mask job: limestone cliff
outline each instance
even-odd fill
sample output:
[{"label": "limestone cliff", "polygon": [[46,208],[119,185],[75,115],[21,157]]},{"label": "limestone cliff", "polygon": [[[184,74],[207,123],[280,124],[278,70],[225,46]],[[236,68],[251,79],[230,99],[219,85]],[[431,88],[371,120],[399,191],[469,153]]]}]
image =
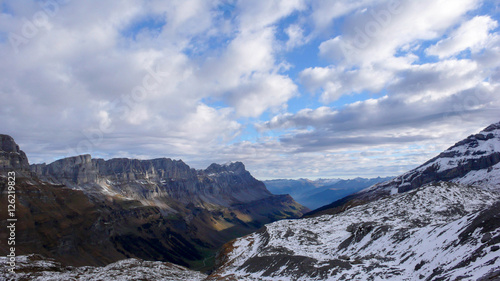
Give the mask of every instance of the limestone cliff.
[{"label": "limestone cliff", "polygon": [[[0,139],[0,200],[6,202],[7,171],[15,171],[21,178],[16,179],[16,192],[18,223],[17,254],[40,254],[68,265],[104,265],[127,258],[136,258],[171,262],[197,269],[209,269],[214,262],[215,253],[221,245],[237,237],[250,233],[265,224],[279,219],[299,217],[308,210],[288,196],[271,195],[262,182],[255,179],[240,162],[223,165],[213,164],[204,170],[194,170],[182,161],[165,158],[142,160],[121,158],[108,160],[94,159],[88,154],[62,159],[49,164],[29,165],[27,157],[10,136],[2,135]],[[0,204],[0,228],[6,229],[6,204]],[[8,250],[4,232],[0,232],[0,255],[6,255]]]},{"label": "limestone cliff", "polygon": [[10,169],[25,171],[29,171],[29,166],[28,159],[25,153],[19,149],[19,146],[15,142],[13,138],[7,135],[0,134],[0,171],[4,171]]}]

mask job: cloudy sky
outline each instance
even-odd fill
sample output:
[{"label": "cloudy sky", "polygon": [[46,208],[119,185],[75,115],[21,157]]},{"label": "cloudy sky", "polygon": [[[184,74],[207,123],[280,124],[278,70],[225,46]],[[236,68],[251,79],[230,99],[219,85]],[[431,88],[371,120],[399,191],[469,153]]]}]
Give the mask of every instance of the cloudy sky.
[{"label": "cloudy sky", "polygon": [[90,0],[0,1],[0,132],[14,137],[33,163],[48,162],[64,157],[87,153],[99,158],[128,157],[144,159],[163,157],[181,159],[194,168],[204,168],[213,162],[243,161],[252,174],[261,179],[271,178],[385,176],[396,175],[416,166],[470,134],[500,120],[500,4],[498,0],[389,0],[245,0],[143,0],[104,1]]}]

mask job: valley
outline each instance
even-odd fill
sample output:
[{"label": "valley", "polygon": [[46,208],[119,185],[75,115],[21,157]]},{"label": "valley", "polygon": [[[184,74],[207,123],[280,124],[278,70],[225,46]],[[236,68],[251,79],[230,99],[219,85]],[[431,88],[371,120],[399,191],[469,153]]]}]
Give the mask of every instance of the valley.
[{"label": "valley", "polygon": [[[257,181],[245,168],[244,163],[213,164],[203,170],[192,169],[182,161],[163,158],[148,160],[118,159],[102,160],[86,155],[62,159],[49,164],[29,165],[26,156],[9,136],[1,135],[1,171],[16,169],[18,176],[16,185],[19,217],[17,247],[22,273],[14,279],[58,280],[78,276],[83,280],[97,276],[133,276],[139,272],[148,280],[296,280],[492,280],[500,278],[500,168],[500,123],[495,123],[457,143],[420,166],[394,178],[358,179],[347,181],[338,179]],[[273,195],[265,186],[275,193],[305,194],[312,191],[339,190],[341,186],[357,186],[360,190],[345,188],[353,193],[312,211],[296,202],[290,195]],[[0,219],[6,223],[6,207],[2,205]],[[7,186],[7,179],[4,175],[0,179],[3,187]],[[2,240],[0,250],[5,252],[7,247]],[[361,189],[361,184],[376,182]]]}]

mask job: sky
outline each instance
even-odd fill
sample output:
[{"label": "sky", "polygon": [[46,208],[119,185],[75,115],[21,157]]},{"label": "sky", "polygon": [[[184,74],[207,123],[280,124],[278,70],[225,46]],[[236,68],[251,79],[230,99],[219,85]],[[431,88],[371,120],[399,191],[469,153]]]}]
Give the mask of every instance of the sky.
[{"label": "sky", "polygon": [[69,0],[0,0],[0,133],[11,135],[26,153],[31,163],[48,163],[61,158],[83,154],[106,159],[121,157],[147,159],[164,157],[178,159],[197,169],[206,168],[209,164],[242,161],[253,175],[260,179],[287,178],[341,178],[395,176],[421,164],[462,139],[500,120],[500,2],[496,0],[389,0],[246,0],[162,0],[85,1]]}]

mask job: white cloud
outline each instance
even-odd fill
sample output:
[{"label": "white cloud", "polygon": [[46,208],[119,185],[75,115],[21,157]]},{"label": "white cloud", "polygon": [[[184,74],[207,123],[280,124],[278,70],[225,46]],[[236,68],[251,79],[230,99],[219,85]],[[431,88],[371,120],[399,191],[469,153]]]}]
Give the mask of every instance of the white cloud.
[{"label": "white cloud", "polygon": [[321,100],[325,103],[333,102],[341,97],[342,95],[349,94],[359,93],[366,90],[373,92],[378,92],[385,86],[388,81],[394,79],[394,75],[391,71],[381,68],[378,69],[370,66],[364,68],[352,70],[346,70],[345,68],[332,66],[325,68],[321,67],[309,68],[303,70],[300,74],[301,83],[305,85],[309,91],[314,92],[321,89]]},{"label": "white cloud", "polygon": [[[7,99],[11,96],[17,97],[5,106],[5,113],[16,112],[21,114],[14,118],[1,115],[9,122],[2,126],[5,133],[20,132],[21,139],[31,136],[36,143],[52,143],[57,148],[57,156],[69,156],[90,134],[100,145],[80,147],[94,151],[123,151],[126,147],[136,151],[141,145],[136,146],[130,144],[140,141],[134,135],[149,136],[165,140],[170,144],[161,154],[178,153],[179,146],[188,147],[192,153],[222,145],[239,134],[242,125],[235,120],[241,116],[257,117],[268,109],[278,110],[286,106],[286,102],[296,93],[297,87],[289,77],[279,74],[283,63],[276,59],[277,48],[274,23],[296,10],[304,7],[302,1],[239,3],[235,10],[236,25],[227,29],[227,19],[221,19],[214,9],[220,1],[131,1],[115,4],[95,1],[73,2],[58,6],[54,16],[49,17],[50,29],[42,30],[19,48],[20,54],[16,55],[8,41],[0,45],[3,53],[8,54],[0,67],[1,76],[0,97]],[[1,14],[0,25],[3,32],[21,32],[23,25],[21,17],[29,18],[41,8],[29,1],[22,5],[15,1],[9,1],[13,15]],[[135,25],[151,17],[164,18],[165,23],[155,35],[137,29]],[[211,36],[227,37],[227,42],[214,51],[196,44],[206,44]],[[201,102],[206,98],[221,99],[227,106],[211,106]],[[205,58],[186,55],[187,51],[207,53]],[[135,38],[128,33],[142,33]],[[136,89],[147,88],[144,93]],[[151,156],[161,151],[151,151]],[[37,120],[30,123],[25,120]]]},{"label": "white cloud", "polygon": [[[181,133],[183,138],[203,141],[207,144],[215,141],[219,138],[225,141],[232,140],[237,133],[239,133],[241,126],[238,122],[232,120],[231,116],[234,112],[228,108],[216,109],[201,103],[196,106],[196,111],[186,116],[177,124],[172,129],[175,135]],[[195,147],[193,147],[194,151],[199,150]]]},{"label": "white cloud", "polygon": [[[287,101],[296,94],[297,87],[289,77],[279,74],[283,66],[283,62],[276,59],[279,47],[275,37],[275,28],[269,25],[301,7],[301,1],[277,2],[273,4],[264,1],[255,3],[255,7],[249,8],[241,17],[241,30],[229,44],[222,54],[218,57],[211,57],[200,71],[199,80],[212,90],[211,94],[225,99],[230,106],[234,107],[238,116],[251,117],[258,117],[267,110],[274,110],[285,106]],[[264,9],[265,13],[258,16],[254,14],[257,8]],[[261,23],[257,22],[254,17],[265,17]],[[248,3],[244,2],[240,8],[247,7]],[[281,6],[282,10],[276,11]]]},{"label": "white cloud", "polygon": [[428,55],[434,55],[443,58],[449,57],[457,54],[464,50],[469,49],[473,52],[477,52],[485,47],[489,37],[491,36],[489,32],[497,27],[499,24],[488,16],[477,16],[464,23],[458,28],[451,33],[448,37],[440,41],[434,45],[425,50]]},{"label": "white cloud", "polygon": [[239,17],[240,27],[243,32],[259,30],[268,27],[284,17],[288,16],[295,11],[305,9],[306,7],[304,0],[277,0],[273,1],[263,0],[255,0],[253,1],[242,1],[238,3],[238,8],[241,13]]},{"label": "white cloud", "polygon": [[[349,95],[366,91],[376,93],[399,79],[398,74],[406,69],[410,69],[419,58],[410,51],[410,46],[421,40],[427,40],[440,37],[447,29],[460,21],[463,15],[477,5],[475,0],[445,1],[416,1],[382,1],[361,6],[359,2],[343,6],[340,11],[356,10],[351,15],[345,18],[342,34],[322,42],[319,46],[319,55],[336,63],[327,67],[306,68],[300,75],[301,81],[312,93],[320,89],[321,99],[325,104],[334,101],[345,95]],[[397,54],[398,50],[407,50],[405,54]],[[338,16],[343,15],[342,11]]]},{"label": "white cloud", "polygon": [[331,26],[333,20],[340,17],[344,16],[362,7],[368,6],[375,2],[374,0],[363,0],[347,1],[325,0],[318,0],[313,2],[312,3],[312,14],[311,16],[318,33],[323,32]]},{"label": "white cloud", "polygon": [[287,101],[295,95],[297,91],[297,86],[287,77],[275,74],[273,75],[258,75],[258,74],[251,77],[248,83],[241,84],[238,88],[233,91],[232,96],[229,97],[229,102],[233,105],[240,116],[251,117],[258,117],[265,111],[270,108],[275,110],[285,105]]},{"label": "white cloud", "polygon": [[307,42],[307,38],[305,38],[304,34],[304,30],[297,24],[293,24],[291,25],[285,29],[285,33],[286,33],[288,37],[288,42],[287,40],[286,45],[287,49],[292,49],[298,46],[300,46],[306,43]]},{"label": "white cloud", "polygon": [[[22,34],[27,21],[43,10],[36,1],[6,0],[8,11],[0,13],[0,51],[3,55],[0,66],[1,132],[11,134],[18,140],[33,162],[45,161],[79,152],[90,152],[102,157],[120,156],[150,158],[163,156],[182,158],[200,168],[212,162],[243,160],[249,168],[261,177],[360,175],[360,170],[370,175],[393,174],[423,160],[424,150],[438,151],[441,146],[432,148],[438,135],[444,138],[438,142],[448,146],[457,134],[474,131],[497,117],[500,70],[499,35],[493,31],[496,25],[493,16],[474,16],[480,2],[474,0],[438,1],[338,0],[214,1],[195,0],[153,1],[127,0],[119,2],[71,1],[60,5],[34,35],[19,45],[17,54],[9,42],[8,33]],[[335,107],[318,107],[318,101],[328,104],[342,97],[361,92],[373,92],[373,99]],[[435,63],[426,63],[421,56],[422,47],[430,43],[439,41],[427,51],[440,55]],[[467,48],[472,51],[469,59],[448,58]],[[260,134],[247,134],[255,120],[263,120],[257,126]],[[401,8],[390,12],[389,3],[400,3]],[[303,52],[305,58],[289,57]],[[305,88],[316,95],[300,93]],[[268,113],[276,116],[267,121]]]},{"label": "white cloud", "polygon": [[320,50],[322,55],[333,60],[349,65],[365,65],[383,61],[394,56],[399,48],[417,40],[427,40],[439,37],[451,26],[457,23],[466,12],[476,7],[476,0],[443,1],[427,1],[383,1],[356,12],[345,20],[342,36],[324,42]]}]

